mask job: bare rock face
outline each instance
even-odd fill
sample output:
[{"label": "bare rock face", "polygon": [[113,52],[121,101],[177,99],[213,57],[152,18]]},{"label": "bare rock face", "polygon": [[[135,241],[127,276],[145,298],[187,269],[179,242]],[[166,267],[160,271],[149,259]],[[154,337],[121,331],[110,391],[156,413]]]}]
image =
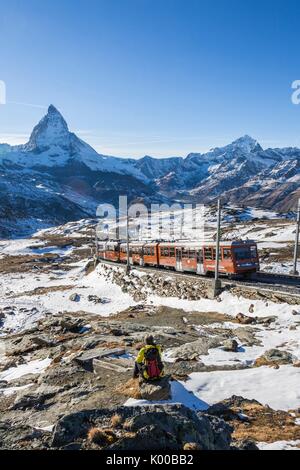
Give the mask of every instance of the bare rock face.
[{"label": "bare rock face", "polygon": [[101,445],[100,448],[112,450],[182,450],[187,443],[193,443],[203,450],[230,450],[232,428],[222,420],[216,417],[209,417],[206,413],[200,412],[196,413],[183,405],[175,404],[129,407],[121,407],[113,409],[101,409],[87,410],[67,415],[60,419],[53,432],[51,447],[65,449],[71,443],[83,449],[91,447],[87,439],[87,434],[93,426],[103,431],[107,428],[111,428],[111,418],[117,415],[119,423],[115,436],[115,442]]},{"label": "bare rock face", "polygon": [[171,389],[169,377],[167,376],[160,379],[151,382],[149,381],[147,382],[141,379],[139,384],[140,388],[140,392],[141,398],[152,401],[156,401],[167,400],[171,398]]}]

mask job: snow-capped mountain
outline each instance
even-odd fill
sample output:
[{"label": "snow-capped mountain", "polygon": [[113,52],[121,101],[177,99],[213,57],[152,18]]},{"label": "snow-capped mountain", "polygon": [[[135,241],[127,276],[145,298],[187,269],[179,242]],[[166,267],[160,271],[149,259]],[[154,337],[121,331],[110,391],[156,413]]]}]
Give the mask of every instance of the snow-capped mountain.
[{"label": "snow-capped mountain", "polygon": [[223,147],[212,148],[208,153],[192,153],[185,157],[155,158],[147,156],[137,160],[120,158],[98,154],[93,148],[69,131],[67,123],[59,111],[51,104],[47,113],[34,128],[28,142],[24,145],[12,146],[0,143],[0,193],[1,197],[0,216],[0,236],[8,236],[12,233],[22,235],[31,231],[40,226],[47,226],[79,218],[94,216],[97,205],[102,202],[115,203],[120,194],[127,194],[129,199],[150,202],[172,202],[176,201],[210,203],[220,196],[226,202],[286,211],[294,208],[300,193],[300,150],[296,148],[272,149],[263,150],[256,140],[246,135]]}]

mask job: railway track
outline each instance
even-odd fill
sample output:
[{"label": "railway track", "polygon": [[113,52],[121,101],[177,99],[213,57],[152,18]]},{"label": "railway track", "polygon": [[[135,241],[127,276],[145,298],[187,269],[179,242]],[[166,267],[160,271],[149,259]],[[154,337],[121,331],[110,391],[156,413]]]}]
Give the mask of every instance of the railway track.
[{"label": "railway track", "polygon": [[[238,287],[249,291],[264,292],[286,297],[290,296],[300,301],[300,276],[284,275],[279,275],[272,273],[262,272],[258,272],[249,279],[229,279],[224,276],[220,276],[222,286]],[[191,277],[204,281],[210,284],[212,282],[212,278],[194,273],[180,272],[162,268],[157,268],[150,266],[142,266],[134,265],[134,269],[144,272],[153,272],[184,279],[191,279]],[[101,259],[100,262],[105,264],[126,268],[126,264]]]}]

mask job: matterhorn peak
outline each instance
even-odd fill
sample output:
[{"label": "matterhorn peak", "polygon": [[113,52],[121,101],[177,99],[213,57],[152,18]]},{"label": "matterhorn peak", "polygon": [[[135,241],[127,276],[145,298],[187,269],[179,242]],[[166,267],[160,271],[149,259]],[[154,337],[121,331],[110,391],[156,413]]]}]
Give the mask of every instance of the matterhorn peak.
[{"label": "matterhorn peak", "polygon": [[61,113],[58,110],[53,104],[50,104],[48,108],[48,113],[46,114],[56,114],[62,117]]},{"label": "matterhorn peak", "polygon": [[30,137],[29,142],[25,146],[27,150],[32,150],[37,149],[42,150],[49,147],[53,145],[66,145],[68,141],[70,135],[67,124],[65,120],[61,114],[54,105],[51,104],[48,109],[48,112],[34,128]]}]

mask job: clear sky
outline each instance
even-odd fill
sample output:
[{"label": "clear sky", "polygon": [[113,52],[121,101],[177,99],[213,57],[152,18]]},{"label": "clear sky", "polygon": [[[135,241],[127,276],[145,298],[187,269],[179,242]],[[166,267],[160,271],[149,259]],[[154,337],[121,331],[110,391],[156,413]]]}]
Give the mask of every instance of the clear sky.
[{"label": "clear sky", "polygon": [[228,143],[244,134],[248,134],[257,139],[263,147],[300,146],[300,107],[291,103],[291,83],[300,78],[300,2],[291,0],[23,0],[0,0],[0,80],[5,81],[7,89],[7,105],[0,105],[0,142],[21,143],[26,141],[32,128],[45,112],[51,102],[62,112],[72,130],[102,153],[123,156],[170,156],[202,151]]}]

